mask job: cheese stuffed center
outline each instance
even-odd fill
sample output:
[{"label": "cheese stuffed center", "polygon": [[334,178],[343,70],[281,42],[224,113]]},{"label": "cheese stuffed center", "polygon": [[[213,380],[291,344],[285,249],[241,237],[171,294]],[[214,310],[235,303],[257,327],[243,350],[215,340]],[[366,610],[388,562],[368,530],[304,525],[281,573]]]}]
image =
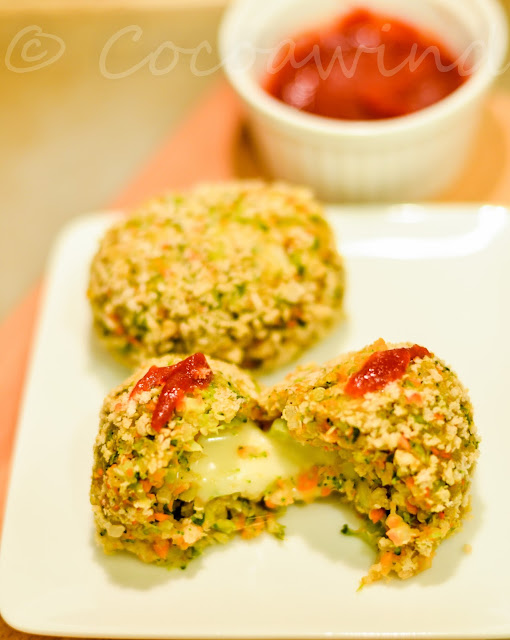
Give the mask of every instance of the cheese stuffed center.
[{"label": "cheese stuffed center", "polygon": [[280,479],[298,479],[301,473],[305,472],[315,465],[331,464],[333,455],[316,448],[299,444],[282,430],[274,427],[269,432],[263,432],[253,421],[249,420],[242,425],[215,437],[199,437],[198,442],[202,448],[202,456],[190,465],[191,472],[195,475],[198,486],[196,498],[204,503],[214,498],[239,493],[244,497],[253,500],[260,499],[268,488]]},{"label": "cheese stuffed center", "polygon": [[309,501],[325,493],[318,480],[327,465],[333,465],[338,455],[292,440],[282,420],[276,420],[266,433],[255,422],[260,413],[257,384],[248,375],[232,365],[208,358],[199,353],[181,360],[176,356],[169,356],[146,365],[108,395],[101,410],[100,427],[95,446],[91,496],[98,539],[106,552],[129,551],[144,561],[182,568],[210,544],[225,542],[237,533],[248,539],[266,531],[282,538],[283,528],[277,521],[278,509],[299,500]]}]

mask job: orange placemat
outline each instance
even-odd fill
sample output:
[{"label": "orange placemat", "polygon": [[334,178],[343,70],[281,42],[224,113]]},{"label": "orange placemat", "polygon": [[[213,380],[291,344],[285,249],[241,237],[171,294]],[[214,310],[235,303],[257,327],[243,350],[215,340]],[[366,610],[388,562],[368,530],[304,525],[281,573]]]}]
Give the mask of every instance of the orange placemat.
[{"label": "orange placemat", "polygon": [[[264,169],[258,164],[244,125],[241,105],[231,90],[223,82],[203,100],[120,195],[110,204],[111,208],[130,208],[151,195],[169,188],[184,187],[201,180],[220,180],[234,177],[247,178],[265,174]],[[470,160],[462,178],[439,200],[448,202],[465,201],[482,203],[510,204],[510,94],[500,93],[493,95],[486,108],[481,128]],[[7,482],[18,411],[32,336],[40,297],[40,286],[37,286],[0,326],[0,405],[3,409],[0,424],[0,524],[1,528]],[[0,640],[29,637],[10,629],[0,618]]]}]

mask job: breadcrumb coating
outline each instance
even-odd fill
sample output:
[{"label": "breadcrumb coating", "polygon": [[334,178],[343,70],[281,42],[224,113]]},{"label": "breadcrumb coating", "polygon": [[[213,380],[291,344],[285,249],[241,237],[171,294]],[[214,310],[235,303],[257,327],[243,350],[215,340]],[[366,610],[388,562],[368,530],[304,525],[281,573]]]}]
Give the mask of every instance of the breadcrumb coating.
[{"label": "breadcrumb coating", "polygon": [[402,578],[407,578],[428,567],[439,543],[458,528],[469,506],[469,488],[478,453],[479,441],[474,423],[471,403],[467,392],[454,372],[441,360],[432,354],[411,361],[403,376],[379,390],[354,398],[345,392],[347,382],[375,352],[413,346],[409,344],[392,345],[380,340],[358,352],[346,354],[321,366],[311,365],[298,368],[281,383],[263,393],[262,402],[266,420],[282,417],[290,433],[301,442],[337,452],[342,459],[333,478],[323,474],[318,483],[341,492],[365,519],[360,534],[373,540],[378,548],[378,559],[362,582],[368,583],[393,573]]},{"label": "breadcrumb coating", "polygon": [[270,369],[290,361],[324,334],[341,317],[344,288],[344,266],[336,248],[336,241],[319,204],[306,189],[283,185],[249,181],[200,186],[187,193],[173,193],[154,199],[107,231],[92,262],[88,292],[96,330],[106,347],[127,365],[139,365],[149,358],[172,353],[192,353],[197,351],[250,368]]}]

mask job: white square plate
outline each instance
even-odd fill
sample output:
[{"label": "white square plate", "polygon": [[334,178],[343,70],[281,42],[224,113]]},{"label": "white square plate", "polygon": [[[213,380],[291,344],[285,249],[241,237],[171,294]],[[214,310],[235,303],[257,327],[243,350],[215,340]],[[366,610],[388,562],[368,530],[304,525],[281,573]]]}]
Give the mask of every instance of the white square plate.
[{"label": "white square plate", "polygon": [[[502,208],[396,206],[383,208],[335,209],[328,211],[348,267],[347,321],[329,338],[303,356],[302,361],[323,360],[381,337],[393,341],[409,340],[425,345],[453,365],[470,390],[483,443],[473,491],[473,515],[460,533],[443,543],[430,570],[411,580],[377,584],[356,592],[358,584],[372,561],[372,552],[358,540],[338,534],[342,524],[356,521],[350,510],[329,502],[290,509],[286,515],[287,535],[284,543],[265,535],[248,543],[241,540],[209,550],[184,572],[163,570],[122,555],[107,557],[95,546],[88,496],[93,444],[102,397],[127,374],[94,343],[85,293],[90,259],[113,214],[97,214],[75,221],[59,238],[49,270],[47,288],[21,416],[0,557],[0,607],[7,622],[20,629],[40,634],[138,638],[307,638],[402,637],[437,638],[510,637],[510,554],[506,545],[510,529],[510,423],[508,410],[510,347],[510,213]],[[463,553],[465,543],[472,545],[472,554]],[[270,378],[282,378],[283,370]]]}]

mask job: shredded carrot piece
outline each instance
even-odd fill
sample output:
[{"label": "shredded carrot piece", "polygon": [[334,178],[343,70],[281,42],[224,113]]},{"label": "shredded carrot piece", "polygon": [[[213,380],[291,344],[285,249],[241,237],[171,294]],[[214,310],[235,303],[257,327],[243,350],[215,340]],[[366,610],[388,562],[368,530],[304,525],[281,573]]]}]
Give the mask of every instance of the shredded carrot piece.
[{"label": "shredded carrot piece", "polygon": [[150,490],[152,486],[151,480],[145,479],[140,481],[142,488],[145,493],[149,493]]},{"label": "shredded carrot piece", "polygon": [[153,548],[154,552],[158,555],[158,557],[162,559],[166,559],[168,552],[170,548],[170,544],[169,540],[159,540],[153,543]]},{"label": "shredded carrot piece", "polygon": [[418,508],[408,500],[406,500],[406,507],[409,512],[414,515],[418,513]]},{"label": "shredded carrot piece", "polygon": [[381,574],[384,576],[388,574],[391,570],[393,563],[394,555],[391,551],[387,551],[381,555],[380,561],[381,567]]},{"label": "shredded carrot piece", "polygon": [[155,513],[153,518],[159,522],[163,522],[169,519],[170,517],[170,516],[164,513]]},{"label": "shredded carrot piece", "polygon": [[191,545],[185,542],[183,536],[179,536],[175,538],[174,537],[173,541],[181,550],[185,550],[189,548]]},{"label": "shredded carrot piece", "polygon": [[451,453],[443,451],[433,447],[431,447],[431,452],[438,457],[445,459],[450,460],[452,457]]},{"label": "shredded carrot piece", "polygon": [[312,469],[299,475],[297,483],[297,487],[299,491],[304,492],[311,491],[317,487],[318,481],[318,474],[316,469]]},{"label": "shredded carrot piece", "polygon": [[151,479],[154,486],[159,487],[157,488],[161,487],[164,481],[165,471],[161,469],[159,469],[151,475]]},{"label": "shredded carrot piece", "polygon": [[374,524],[378,522],[383,519],[386,515],[386,510],[383,508],[374,508],[376,509],[372,509],[369,513],[369,517],[370,519]]},{"label": "shredded carrot piece", "polygon": [[412,450],[411,449],[411,446],[409,441],[405,436],[401,435],[397,444],[398,448],[408,451]]},{"label": "shredded carrot piece", "polygon": [[174,488],[173,493],[174,495],[178,495],[181,493],[182,493],[187,490],[189,485],[185,484],[182,484]]},{"label": "shredded carrot piece", "polygon": [[423,404],[423,399],[420,393],[413,393],[408,399],[409,403],[416,404],[420,406]]}]

